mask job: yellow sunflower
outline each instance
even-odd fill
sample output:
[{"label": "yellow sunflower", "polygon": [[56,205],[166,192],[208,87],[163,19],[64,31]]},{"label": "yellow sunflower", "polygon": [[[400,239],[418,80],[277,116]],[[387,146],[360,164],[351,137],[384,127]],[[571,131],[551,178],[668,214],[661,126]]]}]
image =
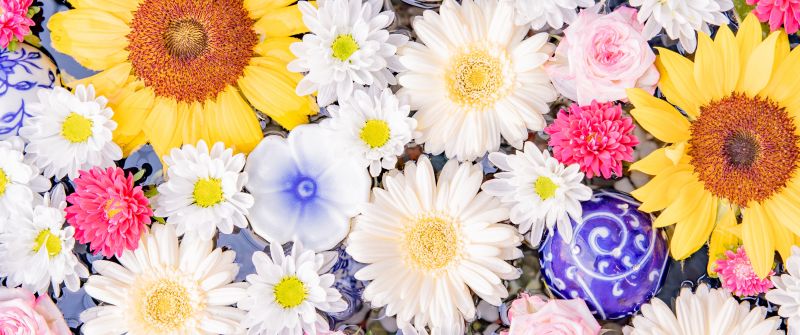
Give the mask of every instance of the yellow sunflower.
[{"label": "yellow sunflower", "polygon": [[55,14],[49,21],[53,46],[58,50],[73,57],[85,67],[101,72],[77,83],[93,84],[100,95],[104,95],[115,112],[114,119],[119,125],[114,134],[114,140],[123,147],[126,156],[141,145],[149,141],[160,156],[172,148],[203,139],[210,143],[221,141],[238,151],[249,152],[263,137],[253,106],[288,129],[308,121],[308,116],[317,112],[317,107],[312,97],[298,97],[294,90],[302,75],[289,72],[285,67],[294,58],[288,46],[299,40],[290,36],[308,31],[294,0],[71,0],[75,9]]},{"label": "yellow sunflower", "polygon": [[[628,95],[635,108],[631,113],[641,126],[668,145],[634,164],[631,168],[656,177],[632,194],[643,203],[640,209],[646,212],[662,211],[654,223],[658,228],[676,224],[671,244],[671,254],[676,259],[686,258],[703,246],[716,227],[715,240],[720,244],[735,242],[736,236],[729,237],[731,232],[740,236],[756,273],[762,278],[767,276],[772,266],[776,249],[786,260],[800,232],[800,179],[797,172],[800,159],[800,94],[800,48],[791,49],[785,32],[774,32],[764,39],[757,18],[748,16],[735,36],[726,25],[720,28],[714,40],[700,31],[697,51],[693,61],[671,51],[662,48],[656,64],[661,74],[659,85],[668,102],[658,99],[639,89],[628,90]],[[738,223],[738,213],[743,219]]]}]

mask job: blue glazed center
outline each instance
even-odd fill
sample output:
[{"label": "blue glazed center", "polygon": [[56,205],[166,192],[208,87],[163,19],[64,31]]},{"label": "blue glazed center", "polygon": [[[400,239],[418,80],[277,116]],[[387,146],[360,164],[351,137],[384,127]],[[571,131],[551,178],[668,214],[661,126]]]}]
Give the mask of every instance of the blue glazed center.
[{"label": "blue glazed center", "polygon": [[312,198],[316,195],[317,189],[317,185],[315,181],[311,178],[305,177],[301,177],[296,180],[293,188],[296,196],[299,200],[304,201],[308,200]]}]

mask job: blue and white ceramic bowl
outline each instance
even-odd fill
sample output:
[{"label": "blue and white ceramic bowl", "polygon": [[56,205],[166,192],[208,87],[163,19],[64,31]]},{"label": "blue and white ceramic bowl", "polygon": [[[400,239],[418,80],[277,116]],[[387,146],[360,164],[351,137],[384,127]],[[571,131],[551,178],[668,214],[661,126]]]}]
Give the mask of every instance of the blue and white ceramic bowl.
[{"label": "blue and white ceramic bowl", "polygon": [[41,89],[52,89],[56,83],[57,68],[51,58],[37,48],[23,43],[17,50],[13,52],[0,48],[0,140],[16,136],[26,117],[30,116],[27,112],[27,106],[38,101],[37,91]]}]

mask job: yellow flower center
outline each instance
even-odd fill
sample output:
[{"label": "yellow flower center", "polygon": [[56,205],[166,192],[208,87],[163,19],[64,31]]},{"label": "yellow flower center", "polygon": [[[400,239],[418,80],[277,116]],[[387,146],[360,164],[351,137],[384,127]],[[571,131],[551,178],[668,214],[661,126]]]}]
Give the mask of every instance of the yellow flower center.
[{"label": "yellow flower center", "polygon": [[118,214],[121,210],[113,201],[112,199],[108,199],[105,204],[104,208],[106,215],[107,219],[111,219]]},{"label": "yellow flower center", "polygon": [[208,43],[208,37],[204,26],[196,20],[190,18],[170,22],[164,34],[165,45],[168,53],[173,57],[185,59],[193,59],[199,56],[206,50]]},{"label": "yellow flower center", "polygon": [[299,306],[307,298],[307,290],[303,282],[294,276],[283,277],[278,284],[274,286],[274,294],[276,302],[283,308],[288,309]]},{"label": "yellow flower center", "polygon": [[360,133],[360,138],[372,148],[382,147],[390,138],[390,129],[387,122],[381,120],[373,119],[366,122]]},{"label": "yellow flower center", "polygon": [[224,199],[221,179],[208,178],[206,179],[202,179],[197,181],[194,187],[193,196],[196,204],[201,207],[211,207],[223,201]]},{"label": "yellow flower center", "polygon": [[6,190],[6,188],[9,183],[10,182],[8,177],[3,169],[0,169],[0,196],[3,196]]},{"label": "yellow flower center", "polygon": [[62,129],[61,133],[64,138],[73,143],[82,143],[87,141],[92,135],[93,121],[79,114],[72,112],[65,119],[62,125]]},{"label": "yellow flower center", "polygon": [[463,54],[454,58],[446,74],[446,83],[450,99],[458,104],[474,109],[483,110],[491,106],[507,94],[507,90],[503,87],[504,81],[503,66],[501,60],[483,51],[479,50]]},{"label": "yellow flower center", "polygon": [[356,41],[351,34],[342,34],[337,37],[332,43],[331,48],[333,53],[333,57],[338,59],[341,61],[346,61],[350,58],[352,54],[359,50],[359,46]]},{"label": "yellow flower center", "polygon": [[186,321],[193,313],[190,297],[187,288],[175,281],[169,279],[165,279],[156,283],[146,292],[144,302],[142,306],[144,319],[153,327],[165,333],[181,330]]},{"label": "yellow flower center", "polygon": [[433,270],[442,268],[447,266],[457,257],[460,245],[459,244],[457,228],[453,220],[446,216],[434,215],[423,215],[415,220],[405,234],[405,249],[409,251],[409,255],[412,262],[421,268],[428,270]]},{"label": "yellow flower center", "polygon": [[61,252],[62,248],[62,244],[60,238],[56,235],[51,232],[50,229],[45,229],[40,231],[34,241],[33,251],[38,253],[43,246],[47,251],[49,256],[53,257],[57,255]]},{"label": "yellow flower center", "polygon": [[551,199],[555,195],[557,188],[558,190],[558,185],[553,182],[551,178],[541,176],[536,179],[534,187],[536,194],[543,200]]}]

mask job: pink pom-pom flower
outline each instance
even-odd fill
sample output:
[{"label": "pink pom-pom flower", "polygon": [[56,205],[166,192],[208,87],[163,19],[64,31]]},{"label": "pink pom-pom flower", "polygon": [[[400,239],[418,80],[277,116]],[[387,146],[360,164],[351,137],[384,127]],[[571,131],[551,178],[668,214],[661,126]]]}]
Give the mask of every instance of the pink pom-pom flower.
[{"label": "pink pom-pom flower", "polygon": [[95,253],[101,253],[104,257],[119,256],[126,250],[135,250],[139,243],[140,237],[150,223],[150,218],[153,214],[148,198],[144,194],[139,186],[134,187],[133,175],[126,176],[122,169],[115,167],[106,169],[95,168],[88,171],[81,171],[79,177],[74,180],[76,191],[66,198],[70,205],[66,209],[66,221],[75,228],[75,238],[82,243],[89,243],[91,250]]},{"label": "pink pom-pom flower", "polygon": [[768,22],[771,31],[779,30],[782,25],[788,34],[794,34],[800,27],[800,0],[747,0],[747,5],[756,5],[756,8],[751,12],[762,22]]},{"label": "pink pom-pom flower", "polygon": [[766,278],[760,278],[755,273],[748,257],[743,247],[739,247],[736,251],[727,250],[724,257],[716,261],[716,271],[722,284],[722,287],[731,291],[738,296],[754,296],[766,292],[773,287],[773,283],[769,278],[775,274],[773,270]]},{"label": "pink pom-pom flower", "polygon": [[577,163],[589,179],[600,174],[606,179],[611,178],[613,172],[617,177],[622,176],[622,161],[632,161],[633,147],[640,143],[633,133],[634,125],[631,118],[622,116],[622,109],[619,105],[612,103],[599,103],[592,101],[591,105],[581,106],[575,104],[571,105],[568,110],[561,110],[553,124],[546,128],[545,132],[550,135],[549,145],[553,148],[553,155],[557,160],[566,165]]},{"label": "pink pom-pom flower", "polygon": [[32,0],[0,0],[0,48],[7,48],[13,41],[22,42],[25,36],[31,33],[30,27],[34,25],[34,21],[28,17],[28,10],[32,3]]}]

